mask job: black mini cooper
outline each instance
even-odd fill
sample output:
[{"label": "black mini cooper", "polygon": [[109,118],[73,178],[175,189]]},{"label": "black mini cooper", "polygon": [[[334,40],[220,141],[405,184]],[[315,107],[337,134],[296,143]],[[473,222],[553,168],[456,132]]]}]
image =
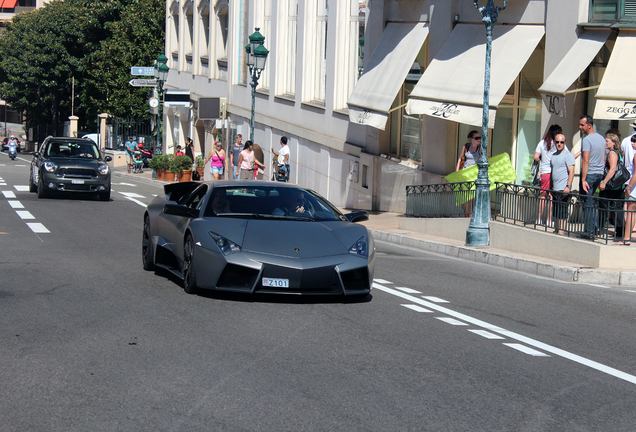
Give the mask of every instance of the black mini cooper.
[{"label": "black mini cooper", "polygon": [[55,192],[68,192],[91,193],[97,194],[100,200],[106,201],[110,200],[111,182],[111,175],[110,168],[107,163],[112,159],[107,155],[104,159],[98,147],[92,140],[79,138],[57,137],[48,137],[44,141],[37,152],[35,152],[31,164],[29,180],[29,192],[37,192],[38,198],[44,198]]}]

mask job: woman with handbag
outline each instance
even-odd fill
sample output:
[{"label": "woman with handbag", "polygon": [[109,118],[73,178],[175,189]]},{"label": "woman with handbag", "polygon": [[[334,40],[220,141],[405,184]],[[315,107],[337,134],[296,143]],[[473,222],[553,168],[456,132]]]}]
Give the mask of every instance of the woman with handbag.
[{"label": "woman with handbag", "polygon": [[600,196],[599,208],[600,226],[604,226],[607,221],[614,224],[615,227],[614,240],[623,240],[623,225],[624,220],[623,207],[623,201],[624,196],[623,187],[626,180],[624,177],[624,170],[626,169],[622,160],[621,145],[621,138],[615,133],[608,132],[605,137],[606,147],[605,175],[599,186],[600,191],[599,198]]},{"label": "woman with handbag", "polygon": [[465,168],[475,165],[479,158],[481,154],[481,134],[476,130],[471,130],[467,136],[468,142],[464,144],[461,155],[457,162],[455,172]]}]

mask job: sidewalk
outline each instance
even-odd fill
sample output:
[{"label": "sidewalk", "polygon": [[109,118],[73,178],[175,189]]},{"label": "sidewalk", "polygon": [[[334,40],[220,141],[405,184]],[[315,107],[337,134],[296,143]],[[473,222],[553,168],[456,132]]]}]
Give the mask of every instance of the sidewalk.
[{"label": "sidewalk", "polygon": [[[369,220],[363,223],[371,232],[376,240],[485,264],[568,282],[578,282],[611,285],[636,286],[636,269],[606,269],[532,255],[492,247],[476,248],[465,246],[464,242],[450,236],[443,230],[436,230],[436,236],[427,233],[415,227],[417,222],[425,222],[425,220],[414,218],[408,218],[396,213],[369,213]],[[534,241],[540,243],[546,239],[570,242],[568,246],[573,248],[589,246],[589,242],[581,240],[559,238],[552,235],[519,227],[515,227],[497,222],[492,222],[498,227],[528,236],[534,237]],[[132,177],[149,183],[168,184],[152,178],[152,170],[148,169],[139,174],[129,174],[125,169],[117,168],[113,170],[114,177]],[[604,246],[619,252],[627,249],[620,246]],[[405,229],[404,225],[415,228]],[[551,250],[548,245],[545,250]]]}]

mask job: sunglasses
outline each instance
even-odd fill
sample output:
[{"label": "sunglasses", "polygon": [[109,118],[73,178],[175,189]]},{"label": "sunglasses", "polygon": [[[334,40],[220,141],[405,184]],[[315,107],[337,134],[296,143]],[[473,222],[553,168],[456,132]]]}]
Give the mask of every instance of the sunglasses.
[{"label": "sunglasses", "polygon": [[471,139],[480,140],[483,138],[480,136],[476,136],[478,137],[474,137]]},{"label": "sunglasses", "polygon": [[560,144],[558,143],[564,144],[565,142],[566,141],[561,141],[555,140],[555,143]]}]

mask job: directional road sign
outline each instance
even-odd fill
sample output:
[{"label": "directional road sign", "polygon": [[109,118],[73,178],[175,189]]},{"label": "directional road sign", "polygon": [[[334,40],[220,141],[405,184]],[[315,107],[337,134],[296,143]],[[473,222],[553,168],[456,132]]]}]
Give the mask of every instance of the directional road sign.
[{"label": "directional road sign", "polygon": [[155,74],[155,69],[156,68],[152,67],[133,66],[132,68],[131,66],[130,74],[136,76],[154,76]]},{"label": "directional road sign", "polygon": [[131,79],[129,82],[130,85],[134,87],[154,87],[158,84],[156,79],[147,79],[137,78],[135,79]]}]

